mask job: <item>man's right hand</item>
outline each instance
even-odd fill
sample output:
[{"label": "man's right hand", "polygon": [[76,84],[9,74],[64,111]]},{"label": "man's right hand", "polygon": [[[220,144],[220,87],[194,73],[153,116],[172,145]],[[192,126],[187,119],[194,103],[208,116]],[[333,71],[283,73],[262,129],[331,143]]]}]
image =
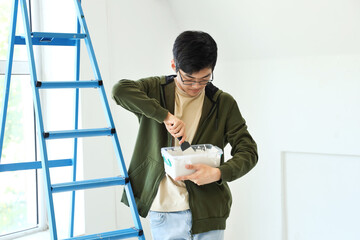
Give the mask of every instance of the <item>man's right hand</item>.
[{"label": "man's right hand", "polygon": [[185,127],[185,123],[181,120],[173,115],[169,112],[168,113],[168,114],[164,121],[163,121],[165,125],[167,130],[173,137],[177,138],[182,137],[180,141],[179,142],[180,146],[186,139]]}]

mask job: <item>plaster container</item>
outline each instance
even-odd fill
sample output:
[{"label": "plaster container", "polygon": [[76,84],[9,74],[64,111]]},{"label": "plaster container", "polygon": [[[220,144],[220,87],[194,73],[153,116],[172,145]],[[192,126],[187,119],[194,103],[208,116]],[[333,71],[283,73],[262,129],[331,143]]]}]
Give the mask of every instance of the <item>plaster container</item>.
[{"label": "plaster container", "polygon": [[192,146],[183,152],[180,147],[171,147],[161,148],[161,153],[164,160],[165,172],[173,178],[177,177],[191,174],[195,172],[195,170],[186,169],[184,165],[191,164],[204,164],[208,165],[212,167],[218,167],[220,164],[220,159],[223,151],[219,148],[210,144],[203,144],[199,145],[190,145]]}]

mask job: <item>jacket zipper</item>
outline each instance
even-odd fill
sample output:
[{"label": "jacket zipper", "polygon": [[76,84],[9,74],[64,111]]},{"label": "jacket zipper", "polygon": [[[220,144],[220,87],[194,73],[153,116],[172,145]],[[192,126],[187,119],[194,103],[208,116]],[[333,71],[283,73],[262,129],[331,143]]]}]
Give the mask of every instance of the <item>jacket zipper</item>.
[{"label": "jacket zipper", "polygon": [[[164,105],[163,107],[166,109],[167,109],[166,104],[165,98],[164,95],[164,88],[162,84],[161,87],[161,98]],[[172,146],[172,141],[173,141],[172,137],[168,132],[167,135],[167,139],[168,137],[167,146],[170,147]]]},{"label": "jacket zipper", "polygon": [[[192,204],[191,199],[192,201],[191,197],[192,193],[191,195],[191,189],[186,182],[187,181],[184,181],[188,194],[188,199],[189,207],[192,214]],[[194,220],[194,216],[195,215],[191,214],[192,222],[193,224]],[[190,233],[191,231],[191,237],[192,235],[192,228],[191,226]]]},{"label": "jacket zipper", "polygon": [[[192,194],[191,187],[189,187],[188,182],[187,184],[185,180],[185,185],[188,192],[188,199],[190,211],[193,207],[191,206],[193,206],[192,201],[192,196],[191,198]],[[200,132],[199,130],[197,135],[196,133],[197,136],[200,134],[204,127],[203,127],[213,113],[216,107],[216,104],[214,104],[207,117],[204,121],[204,122],[201,127]],[[194,216],[192,213],[192,222],[194,222]],[[191,230],[192,232],[192,229]]]}]

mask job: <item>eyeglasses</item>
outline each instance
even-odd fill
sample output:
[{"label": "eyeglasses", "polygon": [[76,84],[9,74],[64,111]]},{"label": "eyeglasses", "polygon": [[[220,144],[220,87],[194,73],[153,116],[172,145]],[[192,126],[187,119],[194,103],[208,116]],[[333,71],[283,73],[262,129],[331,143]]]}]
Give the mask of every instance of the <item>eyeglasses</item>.
[{"label": "eyeglasses", "polygon": [[[213,81],[214,77],[213,71],[209,77],[205,77],[205,78],[204,80],[194,81],[196,80],[183,80],[183,79],[182,75],[180,71],[178,71],[179,73],[180,78],[184,85],[195,85],[197,83],[200,85],[206,85]],[[206,79],[207,78],[208,78],[210,79]]]}]

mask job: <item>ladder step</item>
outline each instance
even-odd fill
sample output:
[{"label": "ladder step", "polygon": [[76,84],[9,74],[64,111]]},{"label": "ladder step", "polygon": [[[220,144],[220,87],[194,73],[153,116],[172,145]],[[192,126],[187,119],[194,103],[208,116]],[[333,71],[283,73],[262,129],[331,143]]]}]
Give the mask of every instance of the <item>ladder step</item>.
[{"label": "ladder step", "polygon": [[[16,163],[4,164],[0,164],[0,172],[15,171],[20,170],[24,170],[41,169],[42,167],[40,160],[35,162],[26,162]],[[72,159],[63,159],[59,160],[50,160],[48,161],[48,165],[50,168],[57,167],[72,166]]]},{"label": "ladder step", "polygon": [[143,230],[141,230],[134,228],[130,228],[126,229],[120,230],[115,231],[107,232],[96,234],[84,236],[76,237],[65,239],[63,240],[91,240],[106,239],[111,240],[120,239],[124,239],[134,237],[142,236],[143,234]]},{"label": "ladder step", "polygon": [[[86,38],[86,34],[70,33],[62,33],[42,32],[32,32],[31,34],[32,44],[35,45],[45,45],[66,46],[75,46],[78,40]],[[15,36],[15,44],[21,45],[25,45],[25,36]]]},{"label": "ladder step", "polygon": [[87,137],[104,136],[109,136],[115,133],[115,129],[107,128],[100,128],[98,129],[86,129],[72,130],[56,131],[46,132],[44,133],[44,137],[46,140],[50,139],[54,139],[73,138]]},{"label": "ladder step", "polygon": [[94,80],[90,81],[59,81],[45,82],[37,81],[35,86],[44,89],[51,89],[70,88],[97,88],[104,84],[103,83],[102,80],[97,80],[99,81]]},{"label": "ladder step", "polygon": [[128,178],[120,177],[113,177],[109,178],[105,178],[88,180],[70,182],[57,184],[52,185],[52,191],[53,193],[69,191],[80,190],[86,189],[103,187],[119,185],[124,185],[128,183],[129,179]]},{"label": "ladder step", "polygon": [[57,38],[70,39],[74,40],[78,39],[82,39],[86,38],[86,34],[80,33],[64,33],[46,32],[33,32],[30,34],[34,37],[45,38]]}]

